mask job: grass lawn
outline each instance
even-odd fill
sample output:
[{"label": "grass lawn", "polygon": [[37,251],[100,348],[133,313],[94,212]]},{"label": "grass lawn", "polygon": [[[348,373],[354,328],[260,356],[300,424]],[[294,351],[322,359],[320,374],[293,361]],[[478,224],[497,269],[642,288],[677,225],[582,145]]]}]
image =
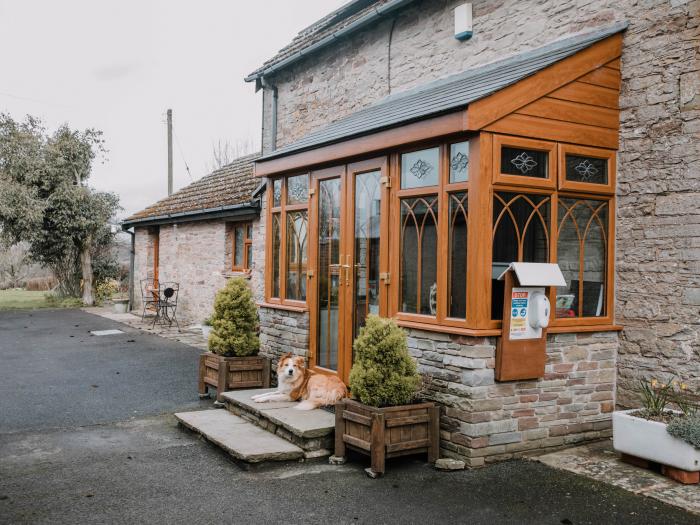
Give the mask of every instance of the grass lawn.
[{"label": "grass lawn", "polygon": [[44,296],[48,293],[44,291],[28,291],[21,289],[10,289],[6,290],[0,290],[0,310],[21,309],[27,309],[48,307],[49,305]]}]

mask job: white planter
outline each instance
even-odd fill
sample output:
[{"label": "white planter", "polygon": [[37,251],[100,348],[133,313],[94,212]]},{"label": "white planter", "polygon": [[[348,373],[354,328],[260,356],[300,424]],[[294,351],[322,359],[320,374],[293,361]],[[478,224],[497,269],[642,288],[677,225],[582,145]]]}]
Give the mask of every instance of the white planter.
[{"label": "white planter", "polygon": [[202,325],[201,327],[204,338],[208,341],[210,333],[211,333],[212,329],[212,327],[207,325]]},{"label": "white planter", "polygon": [[118,313],[127,313],[128,309],[128,300],[114,300],[113,303],[113,307],[115,312]]},{"label": "white planter", "polygon": [[700,450],[682,440],[670,435],[666,429],[666,424],[630,415],[638,409],[623,411],[617,411],[613,413],[613,446],[616,451],[645,459],[687,471],[700,471]]}]

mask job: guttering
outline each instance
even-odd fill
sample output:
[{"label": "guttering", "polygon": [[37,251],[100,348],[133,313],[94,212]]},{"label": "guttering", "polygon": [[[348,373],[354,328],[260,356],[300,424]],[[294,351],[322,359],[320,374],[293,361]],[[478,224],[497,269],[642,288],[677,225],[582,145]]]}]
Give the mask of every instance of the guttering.
[{"label": "guttering", "polygon": [[389,13],[406,5],[415,0],[391,0],[384,5],[377,7],[373,7],[369,13],[344,27],[334,32],[315,43],[270,66],[248,76],[243,79],[247,82],[252,82],[264,76],[269,75],[315,52],[338,39],[344,37],[353,32],[375,21]]},{"label": "guttering", "polygon": [[259,215],[260,211],[260,204],[258,200],[254,200],[249,202],[210,208],[146,217],[132,220],[125,220],[121,222],[122,229],[126,231],[130,228],[135,226],[158,225],[172,223],[190,222],[194,221],[236,217],[253,217]]}]

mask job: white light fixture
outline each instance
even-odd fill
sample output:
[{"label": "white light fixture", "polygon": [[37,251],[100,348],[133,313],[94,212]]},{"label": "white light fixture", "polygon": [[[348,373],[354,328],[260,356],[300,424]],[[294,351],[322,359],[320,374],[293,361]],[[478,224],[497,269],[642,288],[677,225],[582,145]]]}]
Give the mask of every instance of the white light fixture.
[{"label": "white light fixture", "polygon": [[470,39],[473,33],[472,28],[472,3],[466,3],[458,6],[454,9],[455,29],[454,35],[457,40],[464,41]]}]

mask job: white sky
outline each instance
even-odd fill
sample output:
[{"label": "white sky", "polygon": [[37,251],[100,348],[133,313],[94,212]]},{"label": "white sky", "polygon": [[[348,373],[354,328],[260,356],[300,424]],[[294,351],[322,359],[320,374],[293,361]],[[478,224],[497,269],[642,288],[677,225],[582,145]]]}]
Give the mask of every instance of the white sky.
[{"label": "white sky", "polygon": [[202,0],[198,1],[132,0],[0,0],[0,110],[20,120],[28,113],[42,118],[51,131],[64,122],[77,129],[92,127],[103,130],[109,151],[107,163],[95,165],[90,185],[120,194],[123,217],[167,195],[167,158],[165,112],[170,106],[174,114],[174,185],[176,190],[190,182],[182,156],[189,166],[194,180],[206,174],[213,142],[224,139],[234,144],[252,141],[257,150],[260,142],[261,98],[254,91],[254,83],[245,83],[242,79],[289,42],[297,32],[343,4],[348,0]]}]

